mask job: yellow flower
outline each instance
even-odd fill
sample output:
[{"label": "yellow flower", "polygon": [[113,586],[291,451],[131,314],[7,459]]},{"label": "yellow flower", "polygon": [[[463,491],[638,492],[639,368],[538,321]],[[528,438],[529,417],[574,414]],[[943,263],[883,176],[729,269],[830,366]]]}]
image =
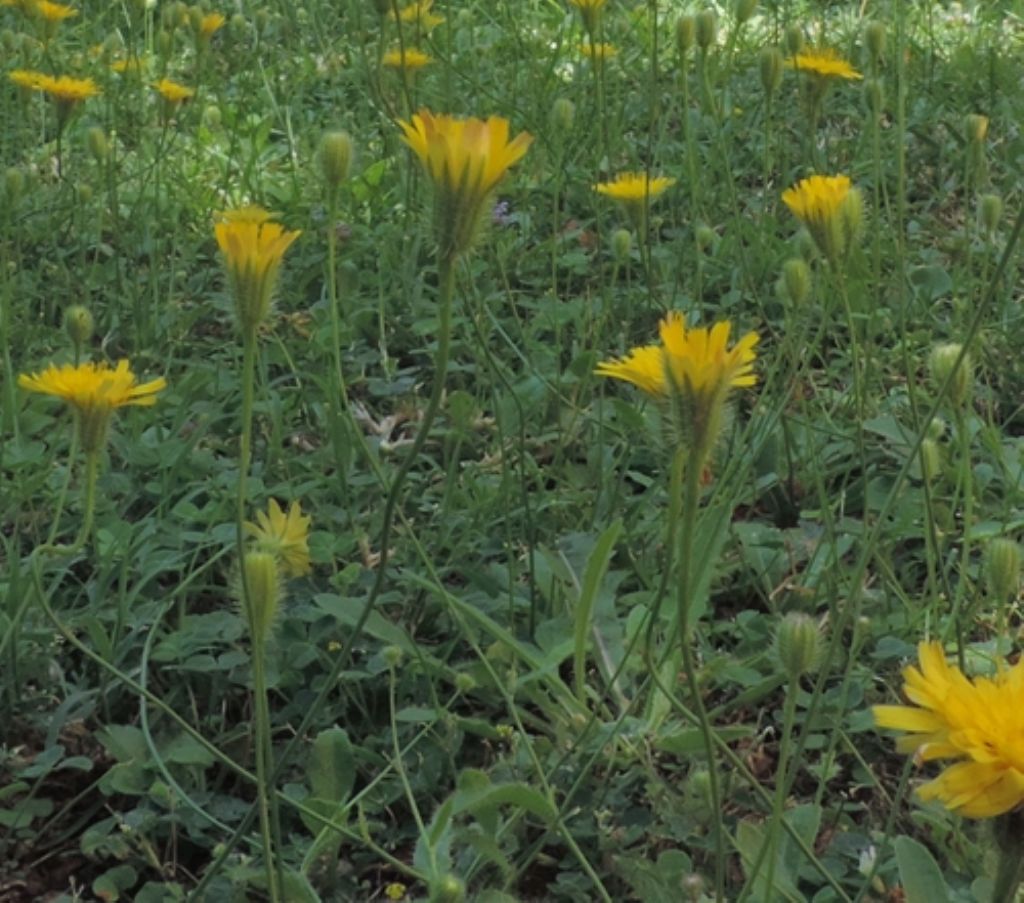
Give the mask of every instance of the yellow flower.
[{"label": "yellow flower", "polygon": [[614,46],[608,43],[589,43],[582,44],[580,48],[583,55],[587,57],[593,62],[601,62],[615,56],[618,51]]},{"label": "yellow flower", "polygon": [[579,10],[585,26],[588,31],[592,34],[596,29],[603,8],[606,4],[608,0],[569,0],[570,5],[574,6]]},{"label": "yellow flower", "polygon": [[139,385],[127,360],[121,359],[113,370],[106,362],[97,363],[87,362],[76,366],[67,364],[58,366],[52,364],[39,374],[20,374],[18,384],[24,389],[61,398],[73,408],[78,418],[83,449],[88,452],[97,451],[102,445],[110,418],[115,409],[127,405],[150,406],[156,403],[156,394],[166,387],[166,381],[161,377]]},{"label": "yellow flower", "polygon": [[115,72],[123,75],[140,73],[145,68],[145,61],[140,57],[134,56],[115,60],[110,63],[110,69]]},{"label": "yellow flower", "polygon": [[412,71],[422,68],[433,62],[430,56],[416,49],[407,48],[403,51],[399,49],[386,52],[383,56],[381,62],[384,66]]},{"label": "yellow flower", "polygon": [[1009,812],[1024,803],[1024,659],[1009,668],[1001,666],[994,678],[977,677],[970,681],[958,668],[947,663],[940,643],[923,641],[918,648],[920,668],[909,665],[904,671],[904,692],[914,706],[888,705],[872,707],[876,726],[908,732],[897,740],[897,749],[925,761],[936,759],[956,759],[939,776],[918,789],[922,800],[936,800],[957,813],[970,818],[986,818]]},{"label": "yellow flower", "polygon": [[626,172],[617,175],[613,181],[609,182],[598,183],[593,186],[594,190],[601,194],[628,205],[633,204],[641,204],[646,201],[655,199],[670,187],[676,183],[676,179],[669,177],[660,177],[652,178],[646,173]]},{"label": "yellow flower", "polygon": [[300,235],[301,231],[285,231],[281,225],[271,221],[271,214],[259,207],[252,206],[221,213],[215,227],[215,236],[225,260],[236,304],[240,324],[247,335],[253,334],[268,312],[278,272],[284,255],[288,248]]},{"label": "yellow flower", "polygon": [[161,96],[167,103],[176,105],[192,98],[195,94],[194,90],[164,77],[152,86]]},{"label": "yellow flower", "polygon": [[850,63],[841,58],[836,51],[830,48],[815,49],[811,48],[796,54],[786,62],[787,67],[807,72],[820,77],[827,78],[860,79],[864,77],[852,67]]},{"label": "yellow flower", "polygon": [[[852,188],[850,178],[844,175],[830,176],[814,175],[804,179],[782,193],[782,200],[790,210],[808,229],[825,256],[833,263],[837,262],[846,249],[848,240],[859,225],[861,204],[859,192]],[[853,222],[855,215],[859,223]]]},{"label": "yellow flower", "polygon": [[87,99],[99,95],[101,91],[94,81],[89,78],[81,79],[69,76],[63,76],[55,77],[41,74],[35,87],[54,98],[58,103],[70,106]]},{"label": "yellow flower", "polygon": [[686,328],[684,314],[671,310],[659,325],[661,344],[634,348],[625,358],[600,363],[596,370],[597,374],[629,381],[654,396],[665,396],[674,391],[703,395],[725,391],[732,387],[755,386],[757,379],[752,366],[757,356],[753,350],[759,340],[757,333],[749,332],[732,348],[727,348],[731,326],[730,320],[722,321],[709,328]]},{"label": "yellow flower", "polygon": [[216,31],[223,27],[226,22],[226,17],[222,14],[214,12],[203,15],[200,19],[198,25],[198,32],[202,39],[209,40]]},{"label": "yellow flower", "polygon": [[533,139],[528,133],[522,132],[510,140],[508,119],[496,116],[484,120],[474,117],[462,118],[421,109],[409,122],[399,121],[405,143],[416,153],[437,191],[437,219],[439,243],[444,254],[460,253],[468,250],[488,196],[514,164],[525,155]]},{"label": "yellow flower", "polygon": [[400,882],[392,882],[387,885],[384,892],[386,897],[392,901],[400,901],[405,897],[407,890],[406,886]]},{"label": "yellow flower", "polygon": [[254,538],[257,549],[275,555],[280,561],[287,576],[302,576],[311,572],[308,544],[308,534],[311,517],[303,516],[299,503],[293,501],[286,516],[275,499],[271,499],[266,513],[261,511],[256,514],[257,524],[245,522],[246,533]]},{"label": "yellow flower", "polygon": [[70,18],[78,15],[78,11],[70,6],[48,0],[36,0],[31,8],[39,17],[49,23],[58,23]]},{"label": "yellow flower", "polygon": [[398,20],[404,23],[414,24],[427,33],[437,25],[445,21],[443,17],[432,13],[433,0],[416,0],[398,11]]},{"label": "yellow flower", "polygon": [[13,70],[8,74],[9,80],[19,87],[26,90],[39,90],[42,79],[46,77],[44,73],[32,70]]}]

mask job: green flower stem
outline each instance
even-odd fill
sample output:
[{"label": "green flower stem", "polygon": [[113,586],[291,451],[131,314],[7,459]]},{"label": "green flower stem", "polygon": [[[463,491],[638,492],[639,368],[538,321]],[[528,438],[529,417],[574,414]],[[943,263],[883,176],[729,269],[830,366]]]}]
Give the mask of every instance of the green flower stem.
[{"label": "green flower stem", "polygon": [[257,795],[261,834],[268,891],[272,903],[280,903],[280,895],[271,828],[269,797],[270,793],[269,770],[269,710],[267,706],[264,651],[262,644],[257,638],[250,594],[244,565],[245,545],[245,516],[247,496],[247,482],[251,459],[256,347],[257,336],[254,328],[243,331],[242,403],[236,519],[236,538],[242,600],[252,644],[251,657],[253,676],[254,738],[256,763]]},{"label": "green flower stem", "polygon": [[[771,823],[768,837],[758,854],[759,861],[767,851],[768,858],[765,887],[767,896],[771,898],[773,891],[778,843],[783,817],[783,809],[789,786],[789,759],[791,751],[792,731],[795,718],[796,697],[799,687],[799,679],[792,676],[787,687],[784,700],[783,731],[779,756],[776,771]],[[750,872],[751,879],[750,884],[759,872],[760,862]]]},{"label": "green flower stem", "polygon": [[1007,813],[996,818],[993,825],[1000,854],[992,894],[992,903],[1014,903],[1017,897],[1017,892],[1024,880],[1024,818],[1019,811]]},{"label": "green flower stem", "polygon": [[[691,639],[690,614],[695,600],[696,586],[693,579],[694,545],[700,500],[700,483],[701,473],[708,456],[706,441],[699,440],[691,449],[677,451],[677,456],[687,454],[683,472],[679,547],[677,607],[678,628],[684,672],[708,759],[709,793],[711,808],[716,813],[720,812],[720,794],[715,754],[714,734],[700,692]],[[724,901],[725,871],[725,859],[724,826],[717,824],[715,831],[715,900]]]},{"label": "green flower stem", "polygon": [[[959,570],[960,578],[957,583],[950,616],[942,633],[943,641],[948,637],[950,630],[954,630],[957,638],[958,658],[961,669],[965,667],[964,658],[963,625],[961,623],[961,615],[967,590],[971,548],[971,534],[974,511],[974,485],[971,458],[971,443],[966,416],[962,405],[957,404],[954,413],[954,420],[958,446],[958,471],[957,486],[962,498],[962,522],[961,553]],[[954,372],[964,364],[960,362]]]},{"label": "green flower stem", "polygon": [[333,364],[331,376],[331,399],[327,407],[331,439],[335,455],[335,466],[344,491],[347,483],[344,456],[339,429],[337,403],[341,398],[344,381],[341,354],[341,331],[340,324],[342,313],[340,309],[337,274],[337,236],[336,229],[338,189],[333,186],[328,189],[328,223],[327,234],[328,256],[328,289],[330,306]]}]

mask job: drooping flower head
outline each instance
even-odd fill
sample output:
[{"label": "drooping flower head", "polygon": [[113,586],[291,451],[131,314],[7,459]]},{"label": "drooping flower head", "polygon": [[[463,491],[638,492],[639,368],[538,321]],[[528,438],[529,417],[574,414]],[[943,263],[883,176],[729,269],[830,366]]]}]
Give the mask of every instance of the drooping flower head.
[{"label": "drooping flower head", "polygon": [[918,646],[919,667],[909,665],[904,671],[904,693],[913,705],[884,705],[872,707],[876,726],[907,732],[896,741],[897,750],[925,761],[940,759],[956,760],[937,777],[919,788],[918,794],[922,800],[936,800],[954,812],[970,818],[986,818],[1006,813],[1024,804],[1024,658],[1012,667],[1001,666],[994,677],[967,678],[957,667],[948,665],[940,643],[924,642]]},{"label": "drooping flower head", "polygon": [[220,213],[215,226],[215,237],[224,258],[230,281],[240,325],[245,335],[251,338],[268,313],[277,277],[284,255],[288,248],[300,235],[301,231],[287,231],[279,224],[272,221],[272,215],[260,207],[251,206]]},{"label": "drooping flower head", "polygon": [[416,71],[432,63],[432,58],[427,54],[413,48],[389,50],[381,58],[382,65],[390,68],[399,69],[409,73]]},{"label": "drooping flower head", "polygon": [[150,406],[156,403],[156,394],[167,386],[163,377],[139,384],[127,360],[121,359],[113,370],[106,362],[88,362],[77,365],[50,365],[40,373],[19,375],[18,384],[24,389],[61,398],[74,410],[78,422],[83,449],[88,453],[95,452],[102,448],[111,416],[117,408],[130,405]]},{"label": "drooping flower head", "polygon": [[823,48],[817,49],[809,48],[801,52],[797,53],[786,62],[787,66],[823,79],[840,79],[854,80],[863,78],[862,74],[856,70],[833,49],[829,48]]},{"label": "drooping flower head", "polygon": [[783,192],[782,200],[794,215],[806,226],[821,251],[832,264],[838,263],[861,227],[862,201],[859,191],[853,188],[849,177],[844,175],[828,176],[814,175],[801,181]]},{"label": "drooping flower head", "polygon": [[245,522],[246,533],[254,539],[254,546],[259,551],[273,554],[279,561],[286,575],[294,577],[306,575],[311,569],[308,545],[308,535],[311,518],[303,515],[299,503],[293,501],[286,515],[275,499],[270,499],[267,512],[256,512],[257,523]]},{"label": "drooping flower head", "polygon": [[724,406],[730,389],[756,385],[757,378],[753,368],[759,335],[749,331],[731,349],[728,345],[732,324],[727,319],[708,327],[686,328],[684,314],[671,310],[659,325],[661,344],[636,347],[623,358],[602,362],[595,373],[630,382],[656,398],[670,402],[684,436],[693,445],[702,461],[710,450],[720,430]]},{"label": "drooping flower head", "polygon": [[446,255],[463,253],[469,248],[489,196],[511,167],[524,156],[533,139],[528,133],[522,132],[510,140],[508,120],[497,115],[484,120],[473,117],[463,118],[422,109],[409,122],[399,121],[405,143],[414,151],[435,188],[436,198],[436,221],[440,250]]}]

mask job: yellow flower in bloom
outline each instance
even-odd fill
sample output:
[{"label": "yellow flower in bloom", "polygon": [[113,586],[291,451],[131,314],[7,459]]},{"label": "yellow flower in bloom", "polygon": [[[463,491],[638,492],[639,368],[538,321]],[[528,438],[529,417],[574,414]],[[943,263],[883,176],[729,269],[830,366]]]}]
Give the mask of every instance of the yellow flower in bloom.
[{"label": "yellow flower in bloom", "polygon": [[617,175],[612,182],[597,183],[593,187],[595,191],[625,204],[641,204],[648,200],[652,200],[660,196],[663,192],[676,183],[676,179],[669,177],[660,177],[652,178],[646,173],[627,172]]},{"label": "yellow flower in bloom", "polygon": [[726,399],[731,388],[754,386],[757,380],[753,367],[756,356],[754,349],[759,340],[757,333],[748,332],[732,348],[728,347],[731,321],[721,321],[708,328],[686,328],[684,315],[672,310],[659,324],[661,344],[637,347],[623,358],[602,362],[596,369],[596,373],[630,382],[657,398],[668,402],[680,440],[691,448],[697,466],[703,466],[721,430]]},{"label": "yellow flower in bloom", "polygon": [[825,256],[834,263],[841,257],[846,247],[852,225],[849,221],[855,208],[859,219],[860,195],[852,188],[850,178],[844,175],[830,176],[812,175],[783,192],[782,200],[790,210],[808,229]]},{"label": "yellow flower in bloom", "polygon": [[39,374],[20,374],[18,384],[24,389],[61,398],[73,408],[79,420],[82,445],[86,452],[96,452],[102,445],[111,414],[116,408],[129,405],[148,406],[155,404],[157,393],[166,387],[166,382],[162,377],[139,385],[127,360],[121,359],[113,370],[106,362],[97,363],[87,362],[76,366],[67,364],[58,366],[52,364]]},{"label": "yellow flower in bloom", "polygon": [[179,104],[191,98],[195,95],[195,91],[192,89],[166,78],[163,78],[152,86],[161,96],[164,100],[171,104]]},{"label": "yellow flower in bloom", "polygon": [[386,897],[392,901],[401,901],[405,896],[408,888],[400,882],[392,882],[387,885],[384,892]]},{"label": "yellow flower in bloom", "polygon": [[55,77],[47,75],[41,75],[37,81],[36,89],[44,92],[56,100],[59,104],[72,105],[98,95],[102,92],[91,78],[81,79],[69,76],[63,76]]},{"label": "yellow flower in bloom", "polygon": [[39,90],[41,81],[46,77],[44,73],[32,70],[13,70],[8,74],[9,80],[19,87],[26,90]]},{"label": "yellow flower in bloom", "polygon": [[496,116],[484,120],[474,117],[462,118],[421,109],[409,122],[399,121],[405,143],[416,153],[437,191],[437,220],[439,240],[443,254],[448,255],[468,250],[488,196],[514,164],[525,155],[533,139],[528,133],[522,132],[510,140],[508,119]]},{"label": "yellow flower in bloom", "polygon": [[980,677],[969,680],[958,668],[947,663],[940,643],[923,641],[918,649],[920,667],[910,666],[904,670],[904,692],[914,706],[886,705],[872,707],[876,726],[908,732],[897,741],[897,749],[925,761],[936,759],[959,759],[917,792],[923,800],[936,800],[957,813],[970,818],[986,818],[1009,812],[1024,803],[1024,658],[1012,667],[1002,667],[993,678]]},{"label": "yellow flower in bloom", "polygon": [[288,248],[300,235],[301,231],[286,231],[280,224],[271,221],[271,214],[259,207],[252,206],[221,213],[215,227],[215,237],[225,260],[235,300],[240,324],[247,335],[253,334],[268,312],[278,272],[284,255]]},{"label": "yellow flower in bloom", "polygon": [[70,18],[78,15],[78,11],[70,6],[48,0],[35,0],[30,9],[46,22],[53,23],[58,23]]},{"label": "yellow flower in bloom", "polygon": [[606,4],[608,0],[569,0],[570,5],[574,6],[579,10],[585,26],[588,31],[592,34],[596,29],[603,8]]},{"label": "yellow flower in bloom", "polygon": [[392,50],[385,53],[381,60],[383,66],[411,71],[417,70],[426,66],[433,62],[430,56],[416,49],[408,48],[404,50]]},{"label": "yellow flower in bloom", "polygon": [[222,14],[214,12],[203,15],[199,21],[198,26],[198,31],[200,36],[207,40],[226,23],[226,17]]},{"label": "yellow flower in bloom", "polygon": [[110,63],[110,69],[119,74],[138,74],[145,68],[145,61],[140,57],[136,56],[115,60]]},{"label": "yellow flower in bloom", "polygon": [[398,11],[398,20],[404,23],[417,25],[421,29],[428,32],[438,25],[445,21],[443,17],[432,13],[433,0],[416,0]]},{"label": "yellow flower in bloom", "polygon": [[254,538],[257,549],[275,555],[280,561],[287,576],[303,576],[311,571],[308,543],[308,535],[311,518],[303,515],[299,503],[293,501],[286,515],[275,499],[270,499],[267,512],[256,512],[257,523],[245,522],[246,533]]},{"label": "yellow flower in bloom", "polygon": [[581,45],[581,52],[593,62],[603,61],[609,59],[617,54],[617,49],[612,45],[608,43],[589,43]]},{"label": "yellow flower in bloom", "polygon": [[808,49],[798,54],[786,61],[786,65],[792,68],[825,78],[861,79],[863,76],[852,67],[850,63],[840,57],[836,51],[830,48]]}]

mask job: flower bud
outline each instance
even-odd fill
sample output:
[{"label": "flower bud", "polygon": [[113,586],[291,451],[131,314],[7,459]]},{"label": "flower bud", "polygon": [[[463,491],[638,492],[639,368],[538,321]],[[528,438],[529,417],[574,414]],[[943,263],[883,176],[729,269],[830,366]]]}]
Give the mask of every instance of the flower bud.
[{"label": "flower bud", "polygon": [[821,633],[818,623],[808,615],[797,612],[791,612],[785,616],[777,628],[775,636],[775,651],[782,668],[790,679],[794,681],[807,674],[815,672],[819,667],[822,650]]},{"label": "flower bud", "polygon": [[564,135],[572,131],[574,125],[576,108],[572,101],[563,97],[555,99],[550,111],[549,118],[551,126],[560,133]]},{"label": "flower bud", "polygon": [[188,20],[191,27],[197,33],[201,30],[204,12],[199,6],[194,6],[188,9]]},{"label": "flower bud", "polygon": [[943,439],[946,432],[946,423],[941,417],[935,417],[928,424],[926,430],[926,436],[937,442]]},{"label": "flower bud", "polygon": [[949,392],[949,400],[955,407],[962,407],[968,400],[973,384],[973,369],[970,353],[964,353],[961,360],[962,344],[949,343],[936,346],[929,355],[929,368],[937,391],[950,379]]},{"label": "flower bud", "polygon": [[677,20],[676,29],[676,41],[679,54],[681,58],[685,58],[690,49],[693,47],[696,39],[696,21],[694,16],[690,15],[684,15]]},{"label": "flower bud", "polygon": [[353,154],[353,142],[351,137],[346,131],[332,131],[324,134],[321,140],[319,151],[319,161],[322,175],[330,191],[336,191],[340,185],[348,179],[351,169]]},{"label": "flower bud", "polygon": [[0,47],[8,54],[13,55],[16,49],[18,38],[17,32],[5,28],[0,33]]},{"label": "flower bud", "polygon": [[6,170],[4,180],[4,194],[11,208],[19,201],[25,190],[26,184],[25,176],[23,172],[20,168],[12,166]]},{"label": "flower bud", "polygon": [[222,124],[222,114],[220,108],[214,104],[210,104],[205,107],[202,114],[202,123],[206,129],[212,132],[219,130]]},{"label": "flower bud", "polygon": [[475,689],[478,683],[471,674],[464,672],[460,672],[456,674],[454,682],[456,691],[461,694],[465,694]]},{"label": "flower bud", "polygon": [[101,165],[106,162],[109,152],[109,146],[106,135],[103,129],[97,126],[89,128],[87,135],[87,144],[89,152],[93,157],[97,164]]},{"label": "flower bud", "polygon": [[466,888],[464,882],[456,876],[449,873],[435,882],[431,888],[429,899],[431,903],[460,903],[466,898]]},{"label": "flower bud", "polygon": [[875,117],[880,116],[884,102],[884,93],[882,83],[880,79],[871,78],[865,80],[863,88],[864,96],[867,107],[870,113]]},{"label": "flower bud", "polygon": [[81,183],[75,186],[75,192],[77,200],[85,205],[93,201],[94,193],[92,186],[86,183]]},{"label": "flower bud", "polygon": [[173,36],[169,31],[161,30],[157,35],[156,45],[158,54],[162,57],[166,57],[170,56],[173,50]]},{"label": "flower bud", "polygon": [[272,20],[272,15],[267,9],[260,7],[253,15],[253,21],[258,33],[263,34],[269,26]]},{"label": "flower bud", "polygon": [[685,876],[682,880],[681,884],[685,899],[690,903],[699,903],[704,897],[704,882],[702,877],[696,873],[692,873]]},{"label": "flower bud", "polygon": [[614,258],[618,264],[625,263],[629,258],[632,248],[632,235],[630,231],[624,228],[620,228],[613,233],[611,240],[611,245]]},{"label": "flower bud", "polygon": [[381,652],[385,664],[390,668],[396,668],[400,665],[403,658],[403,651],[398,645],[388,645],[383,648]]},{"label": "flower bud", "polygon": [[766,47],[761,51],[759,60],[761,81],[765,94],[771,97],[777,91],[781,84],[783,73],[783,58],[779,49],[775,47]]},{"label": "flower bud", "polygon": [[930,485],[936,482],[942,471],[942,458],[940,448],[936,440],[930,437],[926,437],[921,441],[920,452],[920,462],[923,480]]},{"label": "flower bud", "polygon": [[696,15],[696,42],[701,51],[706,52],[711,45],[715,43],[717,32],[717,16],[713,9],[704,9]]},{"label": "flower bud", "polygon": [[848,251],[863,236],[863,198],[859,189],[851,188],[844,199],[839,209],[839,217],[843,227],[843,248]]},{"label": "flower bud", "polygon": [[699,224],[695,230],[695,238],[698,249],[703,253],[706,253],[717,243],[718,237],[714,230],[709,226],[705,224]]},{"label": "flower bud", "polygon": [[866,43],[871,59],[873,67],[878,67],[884,58],[886,52],[887,36],[885,25],[878,21],[871,21],[866,25],[864,33]]},{"label": "flower bud", "polygon": [[809,263],[815,261],[819,255],[819,248],[812,234],[805,228],[801,228],[797,233],[795,239],[798,252],[802,259]]},{"label": "flower bud", "polygon": [[734,7],[734,15],[737,23],[741,25],[747,22],[753,15],[758,5],[758,0],[736,0]]},{"label": "flower bud", "polygon": [[978,210],[979,221],[984,232],[991,238],[994,234],[997,228],[1003,212],[1003,203],[1001,197],[995,194],[985,194],[979,199]]},{"label": "flower bud", "polygon": [[243,559],[243,568],[244,590],[247,595],[242,597],[243,605],[248,604],[247,614],[254,649],[253,654],[262,654],[276,618],[282,594],[281,580],[279,576],[276,556],[270,552],[247,551]]},{"label": "flower bud", "polygon": [[811,274],[807,263],[801,258],[791,258],[784,262],[777,286],[778,292],[781,297],[795,306],[801,306],[808,298],[811,286]]},{"label": "flower bud", "polygon": [[228,25],[229,31],[232,37],[236,39],[242,38],[246,33],[248,29],[248,22],[242,13],[236,13],[231,16]]},{"label": "flower bud", "polygon": [[988,590],[991,596],[1001,601],[1014,599],[1018,592],[1021,567],[1021,550],[1017,543],[1007,537],[999,537],[990,541],[985,551],[985,570]]},{"label": "flower bud", "polygon": [[969,114],[965,120],[965,129],[969,141],[977,145],[982,144],[986,139],[989,123],[988,117],[980,114]]},{"label": "flower bud", "polygon": [[805,41],[803,30],[798,24],[792,24],[786,28],[784,36],[784,45],[787,52],[792,56],[799,53],[804,49]]},{"label": "flower bud", "polygon": [[94,320],[90,311],[84,305],[73,305],[67,308],[64,317],[64,328],[75,348],[80,351],[89,341],[92,337],[94,332]]}]

